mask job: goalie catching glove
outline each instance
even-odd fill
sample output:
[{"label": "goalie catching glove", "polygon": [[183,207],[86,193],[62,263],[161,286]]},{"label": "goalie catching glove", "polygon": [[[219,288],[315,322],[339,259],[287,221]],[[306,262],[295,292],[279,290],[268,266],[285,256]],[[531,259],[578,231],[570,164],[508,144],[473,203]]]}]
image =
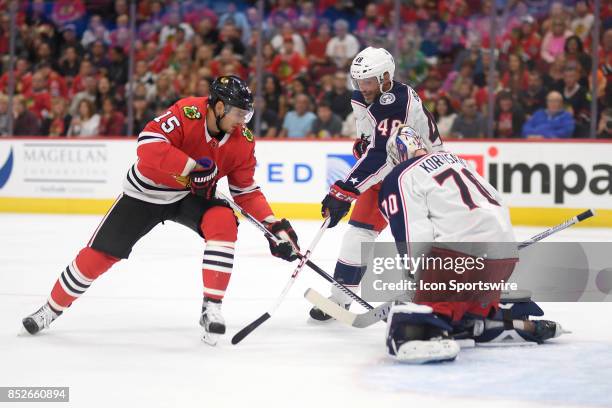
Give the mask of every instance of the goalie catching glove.
[{"label": "goalie catching glove", "polygon": [[343,181],[338,180],[331,186],[327,196],[323,199],[321,213],[323,217],[330,217],[329,229],[337,225],[340,220],[347,214],[350,209],[351,203],[359,196],[360,191],[354,187]]},{"label": "goalie catching glove", "polygon": [[197,164],[193,171],[189,174],[189,184],[192,194],[209,199],[214,198],[217,182],[216,178],[218,171],[216,164],[209,158],[205,157],[196,161]]},{"label": "goalie catching glove", "polygon": [[287,261],[292,262],[298,258],[299,247],[297,235],[288,220],[283,218],[283,219],[271,222],[265,222],[265,225],[268,230],[281,241],[277,245],[271,238],[267,237],[270,247],[270,251],[272,255]]}]

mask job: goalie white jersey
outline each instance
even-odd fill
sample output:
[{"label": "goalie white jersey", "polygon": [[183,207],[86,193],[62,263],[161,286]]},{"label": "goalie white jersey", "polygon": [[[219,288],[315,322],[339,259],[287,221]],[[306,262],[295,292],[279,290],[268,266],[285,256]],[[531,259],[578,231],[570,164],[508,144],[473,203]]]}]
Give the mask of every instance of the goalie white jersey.
[{"label": "goalie white jersey", "polygon": [[397,165],[384,180],[379,196],[379,207],[382,213],[388,220],[396,242],[516,242],[507,208],[503,203],[501,195],[464,160],[451,153],[441,151],[410,159]]}]

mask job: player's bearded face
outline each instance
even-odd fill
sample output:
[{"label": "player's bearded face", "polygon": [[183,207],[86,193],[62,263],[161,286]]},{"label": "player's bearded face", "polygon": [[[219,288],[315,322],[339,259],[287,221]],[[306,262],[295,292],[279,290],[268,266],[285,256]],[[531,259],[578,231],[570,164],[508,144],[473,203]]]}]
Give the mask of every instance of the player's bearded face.
[{"label": "player's bearded face", "polygon": [[378,79],[375,77],[369,77],[371,78],[359,79],[352,79],[356,82],[357,87],[364,97],[367,103],[372,103],[376,97],[380,94],[380,85]]}]

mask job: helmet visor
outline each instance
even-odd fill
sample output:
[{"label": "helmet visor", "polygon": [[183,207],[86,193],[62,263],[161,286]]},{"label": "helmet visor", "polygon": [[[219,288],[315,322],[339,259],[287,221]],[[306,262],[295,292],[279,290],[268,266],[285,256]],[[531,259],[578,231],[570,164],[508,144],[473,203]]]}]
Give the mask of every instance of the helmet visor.
[{"label": "helmet visor", "polygon": [[243,109],[233,106],[228,106],[225,112],[225,115],[230,118],[234,122],[239,122],[244,124],[249,123],[254,113],[253,109],[247,110]]},{"label": "helmet visor", "polygon": [[377,90],[380,85],[379,79],[374,76],[372,77],[364,78],[360,79],[356,79],[351,77],[351,83],[354,90],[361,91],[368,91]]}]

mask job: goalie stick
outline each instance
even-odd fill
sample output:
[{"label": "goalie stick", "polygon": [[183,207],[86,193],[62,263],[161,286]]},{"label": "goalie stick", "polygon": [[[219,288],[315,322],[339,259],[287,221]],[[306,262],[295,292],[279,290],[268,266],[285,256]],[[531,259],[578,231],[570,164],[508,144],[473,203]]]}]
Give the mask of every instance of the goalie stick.
[{"label": "goalie stick", "polygon": [[[357,314],[349,311],[328,299],[312,288],[308,288],[303,296],[314,305],[329,315],[346,324],[359,328],[364,328],[386,318],[392,305],[395,300],[384,303],[364,313]],[[519,250],[529,246],[555,233],[565,229],[595,215],[594,209],[589,209],[558,225],[548,229],[519,244],[518,247]],[[520,291],[524,295],[526,296],[525,291]]]}]

